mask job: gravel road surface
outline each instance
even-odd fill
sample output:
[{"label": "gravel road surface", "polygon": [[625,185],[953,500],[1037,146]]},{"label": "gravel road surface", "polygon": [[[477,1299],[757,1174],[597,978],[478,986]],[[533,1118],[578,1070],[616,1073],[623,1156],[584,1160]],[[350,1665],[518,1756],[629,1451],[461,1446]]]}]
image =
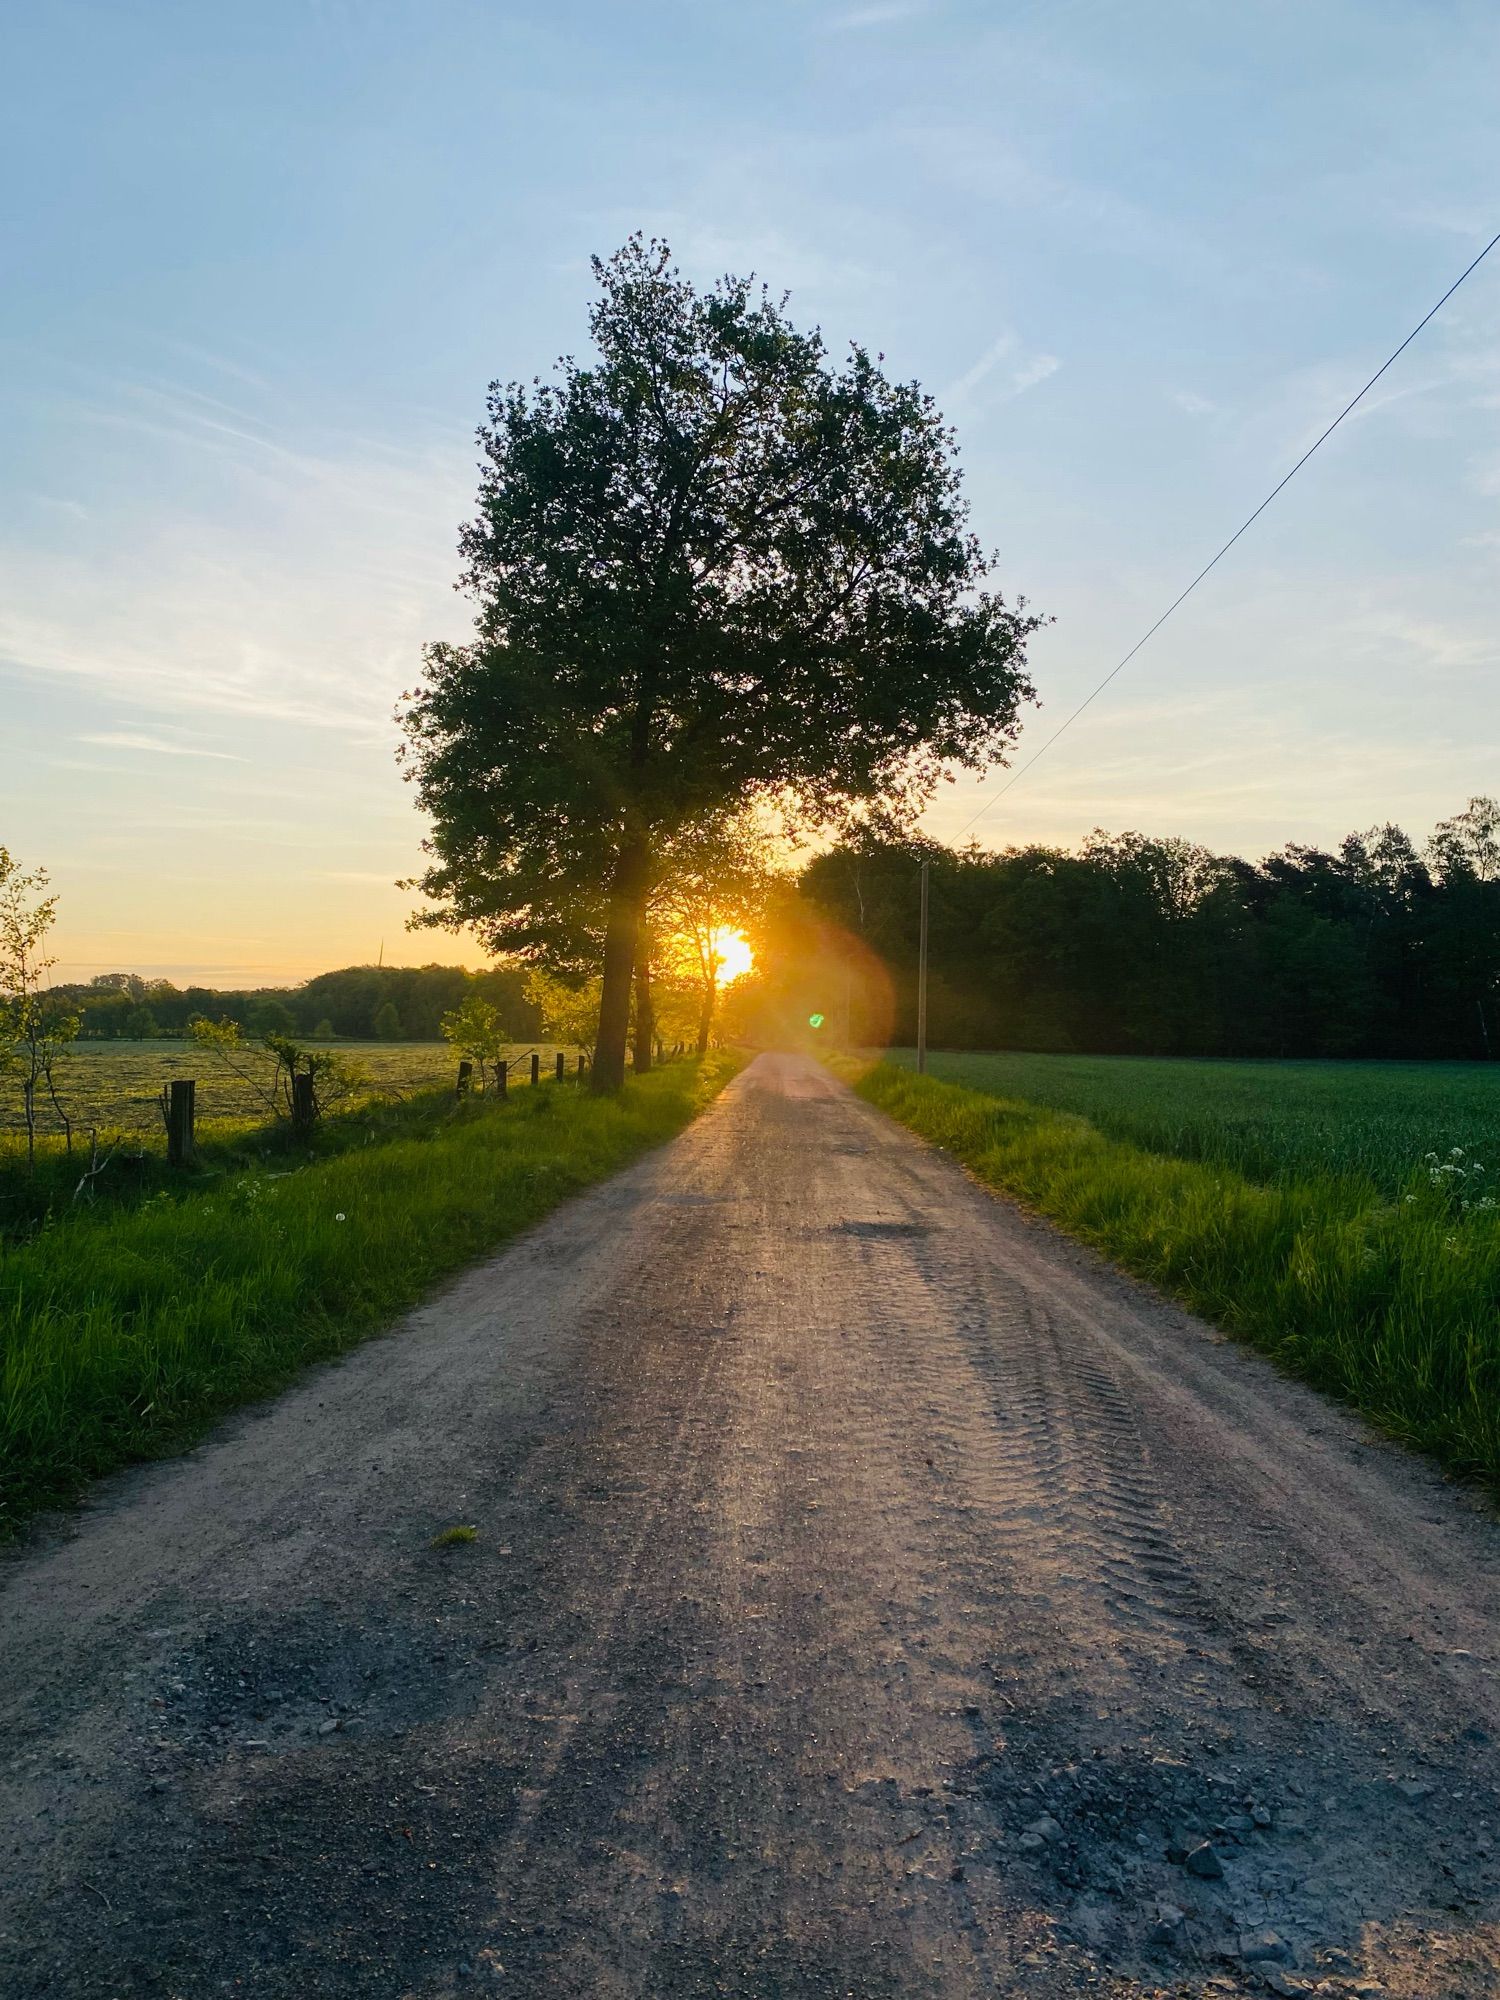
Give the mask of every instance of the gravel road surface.
[{"label": "gravel road surface", "polygon": [[[173,1463],[128,1474],[0,1564],[0,1995],[31,1996],[604,1996],[834,1996],[1386,1994],[1431,2000],[1500,1994],[1500,1532],[1479,1502],[998,1199],[799,1057],[763,1057],[676,1143],[580,1200],[383,1337]],[[432,1537],[463,1523],[478,1537],[438,1550]]]}]

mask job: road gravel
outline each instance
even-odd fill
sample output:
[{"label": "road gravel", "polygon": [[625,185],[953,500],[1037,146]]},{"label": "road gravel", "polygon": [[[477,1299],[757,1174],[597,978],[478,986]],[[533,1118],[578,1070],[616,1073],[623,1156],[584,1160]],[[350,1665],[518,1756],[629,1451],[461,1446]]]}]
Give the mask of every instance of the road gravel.
[{"label": "road gravel", "polygon": [[677,1142],[568,1207],[380,1338],[171,1463],[121,1476],[0,1563],[0,1991],[10,2000],[153,1996],[604,1996],[604,2000],[1321,1994],[1463,2000],[1500,1993],[1500,1532],[1484,1504],[970,1180],[800,1056],[761,1056]]}]

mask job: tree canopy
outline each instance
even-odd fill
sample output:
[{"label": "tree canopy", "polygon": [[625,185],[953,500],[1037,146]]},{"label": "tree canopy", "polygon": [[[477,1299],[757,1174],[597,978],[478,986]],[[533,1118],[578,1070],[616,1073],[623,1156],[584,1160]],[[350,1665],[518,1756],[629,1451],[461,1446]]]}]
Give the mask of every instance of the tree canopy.
[{"label": "tree canopy", "polygon": [[1024,648],[1038,620],[987,587],[990,565],[968,525],[952,433],[919,385],[891,381],[878,358],[857,345],[835,366],[819,333],[797,330],[780,300],[748,278],[727,277],[701,293],[673,267],[666,245],[634,237],[596,272],[589,361],[562,358],[554,381],[490,387],[477,515],[461,535],[462,583],[477,607],[473,643],[429,647],[422,682],[404,704],[406,766],[433,824],[423,888],[435,923],[473,926],[490,945],[579,960],[581,927],[603,923],[603,986],[595,1080],[608,1088],[622,1075],[631,977],[657,846],[694,822],[759,797],[776,797],[822,823],[869,808],[907,814],[929,796],[945,763],[978,767],[1005,750],[1029,693]]}]

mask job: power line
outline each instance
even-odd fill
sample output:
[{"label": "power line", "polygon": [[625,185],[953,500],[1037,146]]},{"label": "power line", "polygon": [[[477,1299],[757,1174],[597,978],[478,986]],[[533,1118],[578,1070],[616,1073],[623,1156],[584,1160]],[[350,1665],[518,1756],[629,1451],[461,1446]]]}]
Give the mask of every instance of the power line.
[{"label": "power line", "polygon": [[1410,345],[1500,241],[1497,233],[1293,466],[1154,623],[1024,764],[1020,765],[953,836],[955,841],[969,831],[1040,759],[1122,671],[1255,522]]}]

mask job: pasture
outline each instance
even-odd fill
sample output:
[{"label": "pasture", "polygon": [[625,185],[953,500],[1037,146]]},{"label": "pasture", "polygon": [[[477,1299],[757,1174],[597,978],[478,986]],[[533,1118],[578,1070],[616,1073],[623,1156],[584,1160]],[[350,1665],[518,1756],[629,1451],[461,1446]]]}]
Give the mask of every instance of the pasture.
[{"label": "pasture", "polygon": [[[98,1131],[162,1138],[162,1119],[157,1099],[170,1078],[197,1077],[197,1115],[204,1121],[262,1119],[267,1109],[251,1087],[188,1040],[164,1039],[140,1041],[102,1040],[73,1043],[59,1069],[60,1091],[76,1132]],[[453,1084],[458,1059],[445,1042],[350,1041],[309,1044],[336,1054],[367,1079],[361,1095],[399,1098]],[[0,1130],[21,1130],[24,1122],[19,1090],[0,1080]],[[513,1061],[540,1047],[545,1068],[551,1067],[554,1045],[518,1044],[506,1052]],[[59,1133],[63,1127],[44,1097],[38,1104],[40,1130]]]},{"label": "pasture", "polygon": [[922,1078],[907,1051],[858,1075],[860,1093],[1006,1192],[1324,1390],[1342,1396],[1392,1435],[1432,1452],[1457,1472],[1500,1485],[1500,1067],[1176,1061],[993,1054],[935,1054]]}]

